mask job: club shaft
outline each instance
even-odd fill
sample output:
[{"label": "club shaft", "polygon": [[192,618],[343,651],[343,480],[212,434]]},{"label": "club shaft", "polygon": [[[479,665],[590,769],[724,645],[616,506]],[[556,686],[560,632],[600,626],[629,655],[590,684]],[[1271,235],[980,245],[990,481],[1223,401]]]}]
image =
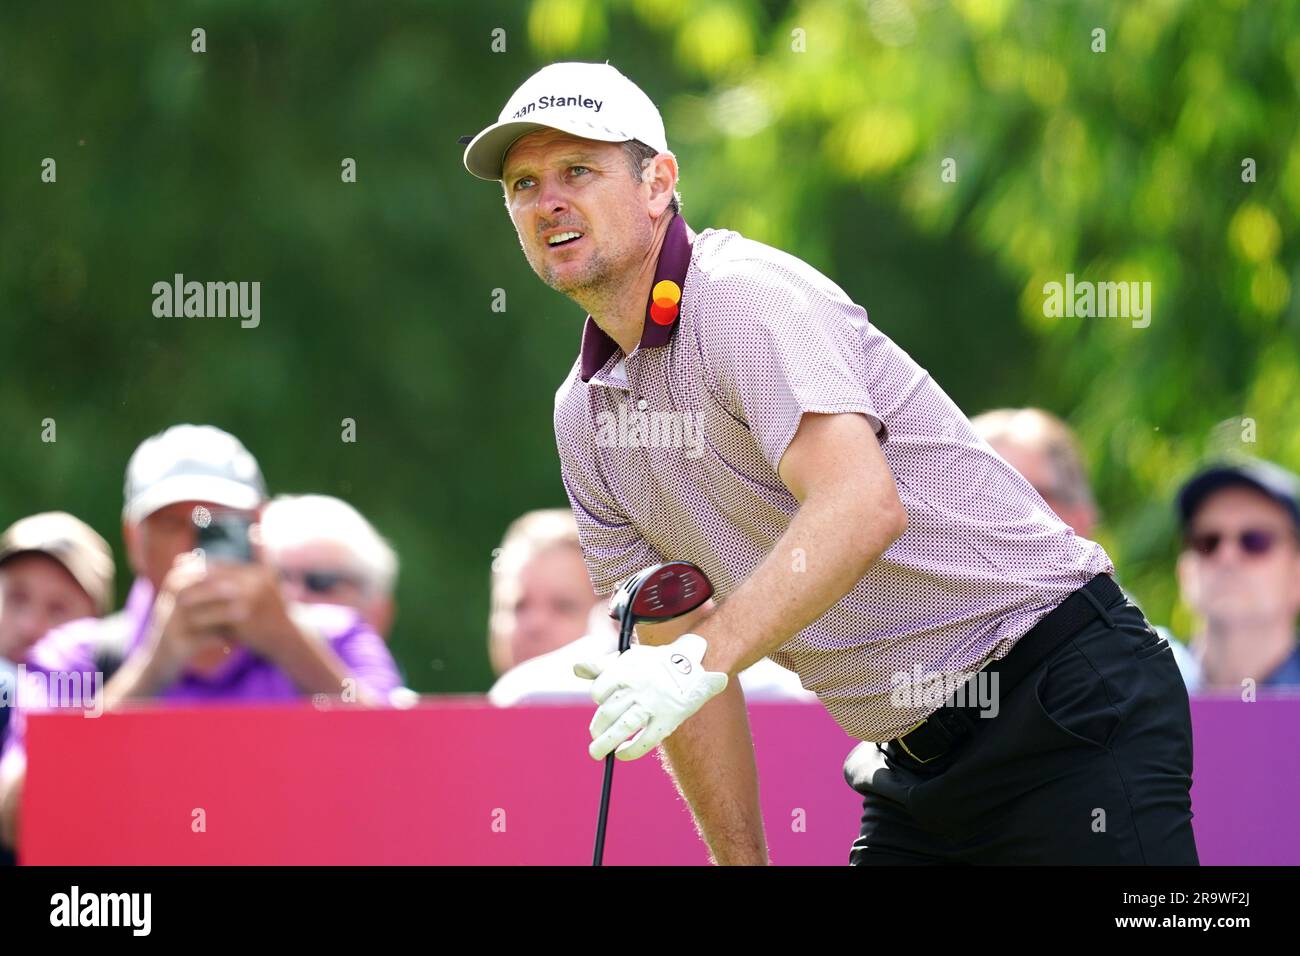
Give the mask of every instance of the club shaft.
[{"label": "club shaft", "polygon": [[[615,756],[612,752],[606,757],[593,860],[593,866],[603,866],[603,855],[615,760]],[[625,652],[629,647],[636,620],[628,608],[620,624],[619,653]]]},{"label": "club shaft", "polygon": [[599,812],[598,825],[595,844],[593,866],[602,866],[606,829],[612,784],[615,758],[612,753],[605,758],[604,779]]}]

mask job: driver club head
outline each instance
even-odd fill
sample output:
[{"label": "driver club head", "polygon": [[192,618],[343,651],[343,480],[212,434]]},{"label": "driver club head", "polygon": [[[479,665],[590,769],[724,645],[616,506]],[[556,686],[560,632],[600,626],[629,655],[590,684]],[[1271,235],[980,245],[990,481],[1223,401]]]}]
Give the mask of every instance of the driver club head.
[{"label": "driver club head", "polygon": [[712,597],[713,589],[711,583],[702,570],[690,562],[673,561],[650,566],[632,577],[614,594],[610,606],[610,617],[623,623],[630,617],[633,621],[652,623],[666,621],[696,610]]},{"label": "driver club head", "polygon": [[[616,591],[610,602],[610,616],[620,623],[619,652],[628,651],[634,624],[641,622],[652,623],[666,621],[694,611],[708,601],[713,592],[712,584],[702,570],[693,564],[685,561],[673,561],[650,566],[633,576]],[[602,865],[610,796],[616,754],[611,752],[606,757],[594,853],[593,866]]]}]

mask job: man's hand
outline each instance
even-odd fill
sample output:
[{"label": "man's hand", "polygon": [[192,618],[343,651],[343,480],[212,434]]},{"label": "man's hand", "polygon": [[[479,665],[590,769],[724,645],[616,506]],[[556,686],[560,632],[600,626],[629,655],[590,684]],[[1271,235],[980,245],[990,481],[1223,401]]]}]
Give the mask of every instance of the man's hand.
[{"label": "man's hand", "polygon": [[275,570],[269,565],[209,563],[205,575],[178,594],[176,613],[182,615],[188,628],[195,631],[226,635],[266,659],[276,663],[301,638],[290,616]]},{"label": "man's hand", "polygon": [[[592,699],[600,705],[589,727],[593,739],[588,752],[595,761],[605,758],[612,750],[619,760],[633,760],[650,752],[708,701],[728,687],[727,673],[706,671],[701,662],[707,649],[707,642],[697,634],[684,634],[670,644],[661,646],[634,645],[622,654],[615,652],[599,660],[575,665],[574,673],[581,678],[593,680]],[[630,740],[640,730],[640,737]]]},{"label": "man's hand", "polygon": [[227,648],[230,644],[221,633],[199,629],[186,610],[186,603],[181,599],[203,581],[206,573],[203,560],[188,552],[177,557],[163,582],[151,613],[152,637],[147,646],[147,661],[152,681],[162,686],[169,685],[194,657],[212,655],[218,648]]}]

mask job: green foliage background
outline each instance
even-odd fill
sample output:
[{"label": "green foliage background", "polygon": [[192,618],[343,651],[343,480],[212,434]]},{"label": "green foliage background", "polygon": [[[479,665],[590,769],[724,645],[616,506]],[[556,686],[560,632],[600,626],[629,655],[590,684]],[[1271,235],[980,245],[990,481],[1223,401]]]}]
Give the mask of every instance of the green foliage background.
[{"label": "green foliage background", "polygon": [[[334,493],[353,501],[395,544],[404,560],[394,647],[411,685],[422,691],[482,691],[490,681],[484,642],[490,555],[508,521],[526,508],[563,504],[550,419],[554,390],[577,350],[582,312],[532,276],[495,188],[464,173],[456,138],[485,126],[523,78],[553,59],[610,60],[659,102],[680,167],[685,216],[694,228],[729,227],[802,257],[835,279],[971,413],[1000,404],[1039,404],[1063,415],[1081,432],[1105,518],[1102,540],[1153,620],[1189,624],[1176,600],[1171,493],[1205,456],[1248,452],[1300,469],[1300,236],[1300,5],[1293,2],[937,0],[661,0],[334,4],[224,0],[138,2],[4,5],[0,23],[0,524],[51,507],[75,511],[114,541],[126,589],[118,522],[123,467],[139,440],[175,421],[211,422],[237,433],[259,458],[273,491]],[[235,320],[154,318],[151,285],[178,273],[199,280],[261,280],[262,326],[244,331]],[[1121,319],[1044,319],[1042,284],[1070,272],[1080,279],[1153,281],[1153,320],[1142,330]],[[357,159],[358,183],[340,182],[342,158]],[[39,181],[44,157],[57,159],[57,184]],[[357,420],[357,443],[340,442],[341,419]],[[190,52],[192,28],[207,30],[207,53]],[[508,312],[490,311],[494,288],[507,290]],[[43,419],[57,421],[57,443],[41,441]],[[957,182],[940,180],[944,159],[956,160]],[[1242,182],[1244,159],[1255,160],[1257,182]],[[1093,52],[1095,28],[1106,30],[1106,52]],[[505,30],[506,51],[491,50],[496,28]]]}]

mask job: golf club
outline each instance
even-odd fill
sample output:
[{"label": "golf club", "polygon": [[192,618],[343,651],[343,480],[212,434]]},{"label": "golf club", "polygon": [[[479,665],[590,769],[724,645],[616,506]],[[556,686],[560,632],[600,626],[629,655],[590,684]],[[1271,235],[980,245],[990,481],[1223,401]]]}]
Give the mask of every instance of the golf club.
[{"label": "golf club", "polygon": [[[673,561],[650,566],[632,577],[617,590],[611,599],[610,616],[620,623],[618,650],[620,654],[628,650],[636,623],[658,623],[682,616],[700,607],[711,597],[713,589],[708,577],[696,565],[682,561]],[[594,853],[593,866],[601,866],[615,759],[612,751],[606,758]]]}]

